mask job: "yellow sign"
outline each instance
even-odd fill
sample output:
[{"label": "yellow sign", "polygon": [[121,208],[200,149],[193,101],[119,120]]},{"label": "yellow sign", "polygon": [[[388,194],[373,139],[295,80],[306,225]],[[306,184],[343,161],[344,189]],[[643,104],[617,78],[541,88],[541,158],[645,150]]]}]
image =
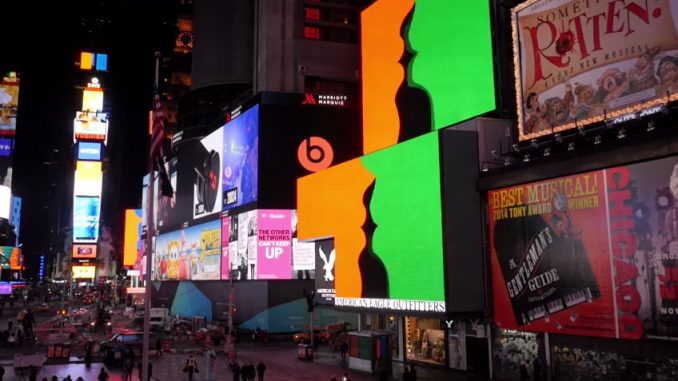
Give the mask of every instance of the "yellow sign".
[{"label": "yellow sign", "polygon": [[83,279],[85,278],[94,279],[96,270],[96,266],[72,266],[72,269],[73,279]]}]

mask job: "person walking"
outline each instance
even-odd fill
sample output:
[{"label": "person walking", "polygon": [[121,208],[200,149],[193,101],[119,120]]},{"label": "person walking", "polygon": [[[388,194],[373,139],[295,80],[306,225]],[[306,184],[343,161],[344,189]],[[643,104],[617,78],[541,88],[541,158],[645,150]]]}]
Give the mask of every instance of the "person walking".
[{"label": "person walking", "polygon": [[264,381],[264,373],[266,369],[266,365],[262,362],[264,361],[260,361],[257,366],[256,369],[257,371],[258,381]]},{"label": "person walking", "polygon": [[162,342],[160,338],[159,337],[156,341],[155,346],[156,352],[156,356],[158,356],[162,357]]},{"label": "person walking", "polygon": [[521,364],[519,369],[521,381],[529,381],[529,371],[528,373],[529,360],[527,360]]},{"label": "person walking", "polygon": [[105,368],[102,367],[98,376],[98,381],[108,381],[109,377],[107,372],[106,372]]},{"label": "person walking", "polygon": [[4,375],[5,371],[4,367],[0,366],[0,381],[2,381],[4,379]]},{"label": "person walking", "polygon": [[416,381],[417,379],[417,372],[414,366],[414,364],[411,364],[410,367],[410,380],[412,381]]},{"label": "person walking", "polygon": [[29,377],[29,381],[37,381],[38,369],[36,366],[31,366],[30,369]]},{"label": "person walking", "polygon": [[212,345],[206,353],[205,353],[207,368],[207,373],[206,380],[209,381],[214,381],[215,379],[216,357],[216,351],[215,351],[213,346]]},{"label": "person walking", "polygon": [[340,347],[341,353],[341,357],[342,359],[346,359],[347,356],[348,344],[345,340],[341,343]]},{"label": "person walking", "polygon": [[[138,365],[138,376],[140,381],[142,380],[143,375],[142,362],[140,361]],[[149,361],[148,364],[149,368],[148,373],[147,380],[150,381],[152,377],[152,373],[153,367],[152,363]],[[131,379],[131,374],[130,376],[130,381]]]},{"label": "person walking", "polygon": [[411,376],[409,370],[405,364],[404,369],[404,371],[402,377],[403,381],[411,381]]},{"label": "person walking", "polygon": [[233,362],[231,365],[231,369],[233,376],[233,381],[240,381],[240,376],[241,370],[240,366],[237,362]]},{"label": "person walking", "polygon": [[198,373],[200,371],[199,370],[197,366],[197,362],[195,356],[191,353],[188,358],[185,365],[184,370],[184,372],[188,373],[188,379],[189,381],[193,381],[193,377],[194,373]]}]

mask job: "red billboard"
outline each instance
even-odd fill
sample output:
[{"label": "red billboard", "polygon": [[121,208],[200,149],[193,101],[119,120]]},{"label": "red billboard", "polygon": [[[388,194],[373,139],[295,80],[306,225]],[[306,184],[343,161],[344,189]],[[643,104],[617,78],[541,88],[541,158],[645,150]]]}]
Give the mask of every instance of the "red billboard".
[{"label": "red billboard", "polygon": [[678,157],[664,159],[558,178],[491,191],[488,196],[495,318],[500,327],[530,331],[630,339],[675,339],[675,331],[678,326]]}]

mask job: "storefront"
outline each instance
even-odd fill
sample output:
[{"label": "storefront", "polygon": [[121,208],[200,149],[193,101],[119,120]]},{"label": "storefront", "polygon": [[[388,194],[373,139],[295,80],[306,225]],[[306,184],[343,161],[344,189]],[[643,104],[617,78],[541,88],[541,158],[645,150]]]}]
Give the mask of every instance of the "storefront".
[{"label": "storefront", "polygon": [[403,361],[402,342],[403,337],[402,318],[396,315],[372,313],[362,313],[360,316],[360,324],[359,329],[370,330],[378,330],[390,332],[392,337],[390,341],[391,345],[391,359],[398,361]]},{"label": "storefront", "polygon": [[404,317],[406,357],[407,361],[412,361],[444,366],[446,362],[445,321],[444,320],[428,318],[412,317]]},{"label": "storefront", "polygon": [[[499,327],[493,326],[492,331],[492,354],[494,375],[496,379],[507,380],[520,380],[520,364],[530,364],[530,371],[533,372],[535,361],[539,361],[540,365],[546,363],[545,358],[544,341],[539,334],[508,329],[503,329]],[[540,369],[545,369],[544,365]]]}]

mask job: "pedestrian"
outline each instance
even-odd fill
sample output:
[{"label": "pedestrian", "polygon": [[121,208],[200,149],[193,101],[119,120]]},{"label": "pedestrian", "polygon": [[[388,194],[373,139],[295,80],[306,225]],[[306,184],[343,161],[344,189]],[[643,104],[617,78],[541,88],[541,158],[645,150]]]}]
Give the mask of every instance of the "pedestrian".
[{"label": "pedestrian", "polygon": [[[105,369],[105,368],[102,367],[98,376],[98,381],[108,381],[109,376]],[[56,376],[54,376],[53,381],[55,381]]]},{"label": "pedestrian", "polygon": [[[152,376],[153,366],[151,362],[149,360],[148,365],[149,366],[147,380],[150,381]],[[139,380],[142,380],[143,376],[142,362],[139,362],[138,367],[138,374]],[[130,376],[130,381],[131,379],[131,374]]]},{"label": "pedestrian", "polygon": [[30,369],[29,377],[29,381],[37,381],[37,378],[38,370],[36,366],[31,366]]},{"label": "pedestrian", "polygon": [[209,350],[206,352],[205,357],[206,355],[207,373],[206,380],[209,381],[214,381],[215,379],[216,356],[216,353],[213,346],[210,346]]},{"label": "pedestrian", "polygon": [[262,360],[260,361],[257,366],[256,369],[257,369],[258,381],[263,381],[264,379],[264,373],[266,369],[266,367]]},{"label": "pedestrian", "polygon": [[528,373],[529,360],[527,360],[521,364],[519,369],[520,373],[520,377],[521,381],[529,381],[529,371]]},{"label": "pedestrian", "polygon": [[233,381],[240,381],[240,376],[241,370],[240,366],[237,362],[233,362],[231,365],[231,369],[233,376]]},{"label": "pedestrian", "polygon": [[541,366],[541,362],[539,358],[535,358],[533,362],[533,375],[534,381],[541,381],[541,375],[542,371]]},{"label": "pedestrian", "polygon": [[388,381],[388,371],[384,366],[380,366],[379,368],[378,379],[380,381]]},{"label": "pedestrian", "polygon": [[155,346],[156,352],[156,356],[162,356],[162,342],[160,338],[159,337],[156,341]]},{"label": "pedestrian", "polygon": [[404,368],[403,377],[402,375],[403,381],[411,381],[411,375],[409,371],[409,370],[405,364]]},{"label": "pedestrian", "polygon": [[348,347],[348,343],[345,340],[341,343],[340,347],[341,353],[341,357],[342,359],[346,359]]},{"label": "pedestrian", "polygon": [[191,353],[188,358],[184,367],[184,372],[189,374],[188,375],[188,379],[189,381],[193,381],[193,377],[194,373],[199,373],[199,370],[197,366],[197,362],[195,356]]},{"label": "pedestrian", "polygon": [[417,379],[417,372],[414,366],[414,364],[411,364],[410,367],[410,380],[412,381],[416,381]]}]

